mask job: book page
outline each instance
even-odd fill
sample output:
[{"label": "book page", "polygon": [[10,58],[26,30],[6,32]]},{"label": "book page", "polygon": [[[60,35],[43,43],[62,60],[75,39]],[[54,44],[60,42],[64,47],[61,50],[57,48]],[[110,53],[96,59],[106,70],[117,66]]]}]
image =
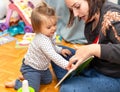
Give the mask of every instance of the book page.
[{"label": "book page", "polygon": [[75,70],[72,69],[68,71],[63,78],[59,81],[55,87],[56,88],[67,78],[69,74],[70,74]]}]

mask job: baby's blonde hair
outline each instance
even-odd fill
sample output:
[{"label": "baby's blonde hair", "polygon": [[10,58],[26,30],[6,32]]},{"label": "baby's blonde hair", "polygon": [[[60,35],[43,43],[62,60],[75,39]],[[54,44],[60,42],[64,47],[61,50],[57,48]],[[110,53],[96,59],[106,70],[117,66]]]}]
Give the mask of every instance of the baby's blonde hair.
[{"label": "baby's blonde hair", "polygon": [[51,17],[54,18],[55,18],[55,21],[57,19],[54,9],[49,6],[44,2],[42,1],[39,5],[34,8],[31,15],[31,22],[33,29],[35,33],[39,33],[41,29],[42,24],[48,22],[49,22]]}]

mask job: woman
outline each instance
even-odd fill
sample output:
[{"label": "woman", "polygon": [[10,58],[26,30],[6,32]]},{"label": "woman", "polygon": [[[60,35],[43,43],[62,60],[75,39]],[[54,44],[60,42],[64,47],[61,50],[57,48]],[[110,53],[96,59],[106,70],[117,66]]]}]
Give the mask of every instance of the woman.
[{"label": "woman", "polygon": [[64,0],[45,0],[45,2],[47,2],[50,6],[54,8],[58,17],[57,28],[56,32],[57,34],[58,35],[59,35],[65,40],[68,42],[73,43],[82,43],[80,44],[84,43],[88,43],[87,42],[84,35],[84,23],[81,19],[81,21],[78,21],[77,17],[74,21],[74,23],[70,28],[66,27],[67,24],[69,20],[69,9],[67,8],[65,3]]},{"label": "woman", "polygon": [[[67,68],[68,70],[72,69],[76,69],[79,65],[83,63],[83,61],[89,57],[94,56],[94,58],[90,64],[89,68],[88,68],[82,72],[79,76],[77,76],[70,78],[63,82],[63,83],[60,88],[60,92],[120,92],[120,45],[120,36],[119,38],[120,30],[120,7],[116,4],[114,4],[105,0],[65,0],[66,4],[67,5],[69,9],[71,14],[69,24],[68,22],[68,27],[71,26],[74,20],[74,17],[77,17],[84,20],[86,24],[85,27],[85,35],[89,45],[82,46],[77,50],[75,54],[70,60],[70,62]],[[96,41],[97,37],[98,39],[97,44],[92,43],[95,41]],[[74,67],[70,66],[74,63],[76,63]]]}]

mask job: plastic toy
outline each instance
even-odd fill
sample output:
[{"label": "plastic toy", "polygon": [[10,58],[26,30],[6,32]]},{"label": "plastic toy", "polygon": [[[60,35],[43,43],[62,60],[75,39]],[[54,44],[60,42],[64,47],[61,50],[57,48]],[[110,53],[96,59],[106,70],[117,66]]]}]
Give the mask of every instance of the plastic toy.
[{"label": "plastic toy", "polygon": [[24,27],[25,25],[23,21],[21,21],[16,25],[12,26],[8,28],[8,31],[11,36],[14,36],[18,34],[24,34],[25,32],[24,31]]},{"label": "plastic toy", "polygon": [[25,35],[23,37],[24,40],[27,40],[32,41],[35,35],[35,33],[25,33]]},{"label": "plastic toy", "polygon": [[14,47],[19,48],[28,48],[29,45],[32,41],[35,35],[35,33],[25,33],[23,37],[23,39],[18,39],[16,42],[16,46]]},{"label": "plastic toy", "polygon": [[58,44],[60,44],[61,43],[63,38],[59,35],[56,35],[56,41],[54,41]]},{"label": "plastic toy", "polygon": [[17,92],[35,92],[35,91],[31,86],[30,88],[27,80],[23,80],[22,85],[23,86],[19,89],[18,90]]},{"label": "plastic toy", "polygon": [[29,0],[28,2],[30,6],[34,8],[34,6],[36,6],[43,0]]},{"label": "plastic toy", "polygon": [[32,32],[31,22],[30,21],[30,17],[32,10],[33,7],[30,6],[28,2],[30,1],[28,0],[10,0],[11,4],[10,2],[9,7],[6,18],[6,22],[1,24],[0,25],[0,29],[4,30],[9,28],[10,25],[9,24],[10,18],[13,12],[13,11],[17,11],[18,14],[22,19],[25,23],[26,26],[24,28],[25,32]]},{"label": "plastic toy", "polygon": [[3,36],[9,34],[8,30],[3,30],[5,31],[0,31],[0,36]]}]

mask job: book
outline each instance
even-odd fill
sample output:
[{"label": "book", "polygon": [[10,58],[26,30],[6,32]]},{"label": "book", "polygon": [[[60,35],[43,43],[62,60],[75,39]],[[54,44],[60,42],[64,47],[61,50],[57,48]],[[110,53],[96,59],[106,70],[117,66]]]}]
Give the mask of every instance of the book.
[{"label": "book", "polygon": [[88,65],[92,60],[94,57],[95,56],[92,56],[88,58],[82,63],[84,64],[81,64],[81,65],[77,67],[78,68],[74,70],[74,69],[69,70],[64,76],[55,86],[56,89],[66,78],[70,77],[72,72],[75,71],[76,74],[79,74],[84,68],[88,66]]},{"label": "book", "polygon": [[0,36],[0,45],[5,44],[12,41],[17,40],[15,38],[9,35],[2,35],[4,36]]}]

